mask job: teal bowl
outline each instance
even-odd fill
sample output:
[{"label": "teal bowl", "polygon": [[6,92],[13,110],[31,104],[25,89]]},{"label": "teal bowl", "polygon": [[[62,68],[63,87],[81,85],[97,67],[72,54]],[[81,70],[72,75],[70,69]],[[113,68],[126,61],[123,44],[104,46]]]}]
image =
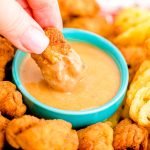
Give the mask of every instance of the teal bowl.
[{"label": "teal bowl", "polygon": [[116,95],[107,103],[97,108],[84,110],[80,111],[76,111],[62,110],[48,106],[40,102],[33,97],[28,92],[24,87],[21,82],[19,73],[21,64],[23,60],[27,54],[26,53],[19,50],[16,53],[13,63],[12,69],[13,79],[18,88],[21,92],[23,94],[23,98],[24,102],[28,107],[31,112],[37,116],[47,118],[58,119],[62,119],[71,122],[74,128],[79,128],[105,120],[114,114],[123,101],[127,89],[128,81],[128,70],[127,65],[122,55],[116,47],[111,43],[107,40],[93,33],[81,30],[73,29],[65,29],[64,28],[63,33],[66,39],[73,41],[78,41],[86,43],[88,43],[97,47],[102,50],[110,56],[114,61],[117,65],[120,72],[121,80],[120,87]]}]

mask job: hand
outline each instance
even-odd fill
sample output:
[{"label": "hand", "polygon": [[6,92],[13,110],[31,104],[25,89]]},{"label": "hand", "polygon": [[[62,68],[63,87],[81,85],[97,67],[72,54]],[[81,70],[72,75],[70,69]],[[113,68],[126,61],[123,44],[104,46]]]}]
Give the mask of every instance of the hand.
[{"label": "hand", "polygon": [[62,22],[58,5],[57,0],[0,0],[0,34],[7,38],[10,41],[18,48],[23,51],[29,52],[32,53],[36,53],[38,54],[43,52],[48,45],[50,40],[46,37],[42,28],[53,26],[61,30],[62,28]]}]

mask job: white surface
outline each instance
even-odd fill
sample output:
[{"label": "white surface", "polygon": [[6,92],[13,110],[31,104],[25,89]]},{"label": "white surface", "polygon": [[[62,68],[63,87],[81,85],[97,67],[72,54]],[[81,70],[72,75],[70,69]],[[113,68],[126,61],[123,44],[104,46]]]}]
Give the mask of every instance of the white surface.
[{"label": "white surface", "polygon": [[140,5],[138,6],[150,8],[150,0],[97,0],[97,1],[100,5],[102,9],[106,12],[108,12],[112,13],[119,9],[119,8],[128,7],[135,5]]}]

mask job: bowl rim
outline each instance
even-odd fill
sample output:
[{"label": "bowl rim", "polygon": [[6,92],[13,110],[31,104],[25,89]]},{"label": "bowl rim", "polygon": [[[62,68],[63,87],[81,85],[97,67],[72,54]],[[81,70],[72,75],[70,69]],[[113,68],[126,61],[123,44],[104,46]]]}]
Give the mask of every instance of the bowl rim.
[{"label": "bowl rim", "polygon": [[[12,73],[13,79],[18,88],[21,92],[28,100],[29,101],[33,103],[37,106],[48,111],[50,111],[58,114],[71,115],[79,115],[92,114],[97,112],[102,111],[107,108],[111,106],[117,102],[123,95],[124,97],[128,84],[128,79],[129,77],[128,72],[128,68],[125,60],[118,48],[109,41],[101,36],[91,32],[83,30],[71,28],[65,28],[64,30],[63,28],[63,33],[73,33],[75,32],[79,34],[84,34],[89,36],[93,36],[94,38],[98,38],[101,42],[112,48],[112,50],[118,55],[113,57],[118,58],[116,57],[118,57],[121,64],[122,64],[123,70],[121,70],[122,74],[121,76],[122,82],[120,83],[120,87],[115,96],[109,101],[103,105],[100,106],[95,108],[82,110],[76,110],[78,111],[72,110],[64,110],[57,108],[52,107],[45,104],[37,100],[26,90],[22,84],[19,76],[19,72],[17,72],[17,65],[18,61],[17,61],[21,54],[26,53],[19,50],[18,49],[16,53],[12,64]],[[116,63],[117,67],[119,66]],[[112,59],[112,56],[108,55],[111,57]]]}]

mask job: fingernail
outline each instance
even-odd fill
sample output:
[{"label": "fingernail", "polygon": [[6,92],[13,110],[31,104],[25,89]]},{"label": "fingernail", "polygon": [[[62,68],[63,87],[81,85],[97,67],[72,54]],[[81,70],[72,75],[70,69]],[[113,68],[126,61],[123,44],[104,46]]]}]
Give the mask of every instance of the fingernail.
[{"label": "fingernail", "polygon": [[37,29],[33,27],[29,27],[23,34],[20,39],[23,46],[30,51],[34,53],[40,54],[41,53],[46,49],[49,43],[49,40],[47,36],[43,33]]}]

